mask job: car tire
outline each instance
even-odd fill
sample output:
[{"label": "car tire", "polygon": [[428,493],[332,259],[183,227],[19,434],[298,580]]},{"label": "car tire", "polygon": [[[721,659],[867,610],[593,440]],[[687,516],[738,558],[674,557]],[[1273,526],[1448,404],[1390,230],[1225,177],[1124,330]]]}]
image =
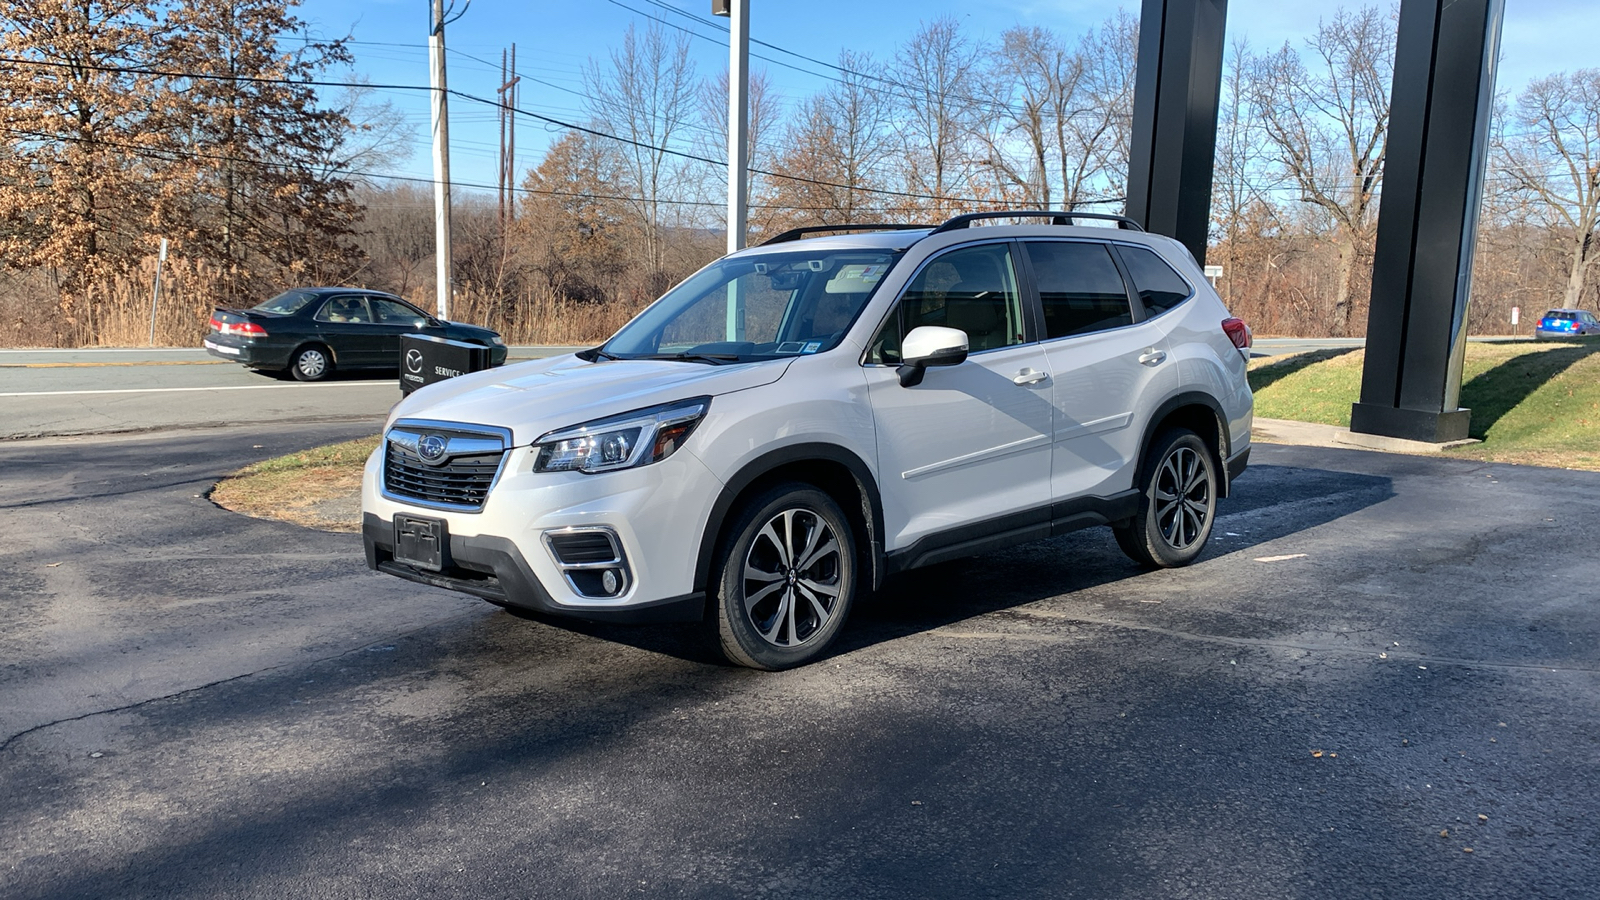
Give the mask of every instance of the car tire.
[{"label": "car tire", "polygon": [[760,494],[742,507],[719,551],[720,571],[715,582],[715,610],[721,647],[730,662],[757,669],[780,670],[803,665],[822,655],[846,620],[855,596],[859,564],[853,530],[841,507],[826,493],[804,483],[784,483]]},{"label": "car tire", "polygon": [[323,381],[333,372],[334,364],[330,352],[322,345],[308,345],[297,350],[290,364],[290,370],[296,380],[307,382]]},{"label": "car tire", "polygon": [[1195,433],[1185,428],[1163,431],[1148,450],[1140,467],[1139,511],[1131,521],[1112,527],[1119,545],[1132,560],[1146,566],[1167,568],[1189,565],[1202,553],[1212,531],[1219,483],[1218,466],[1210,447]]}]

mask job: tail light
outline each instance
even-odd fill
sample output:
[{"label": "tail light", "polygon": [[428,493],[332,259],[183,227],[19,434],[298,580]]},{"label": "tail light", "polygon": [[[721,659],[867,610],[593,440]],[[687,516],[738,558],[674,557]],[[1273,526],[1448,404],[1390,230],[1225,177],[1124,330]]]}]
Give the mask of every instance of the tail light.
[{"label": "tail light", "polygon": [[246,337],[265,337],[269,334],[261,325],[251,322],[224,322],[213,315],[208,323],[212,330],[225,335],[234,335]]},{"label": "tail light", "polygon": [[1253,336],[1247,324],[1241,319],[1235,317],[1231,317],[1222,321],[1221,325],[1225,333],[1236,348],[1247,354],[1253,343]]}]

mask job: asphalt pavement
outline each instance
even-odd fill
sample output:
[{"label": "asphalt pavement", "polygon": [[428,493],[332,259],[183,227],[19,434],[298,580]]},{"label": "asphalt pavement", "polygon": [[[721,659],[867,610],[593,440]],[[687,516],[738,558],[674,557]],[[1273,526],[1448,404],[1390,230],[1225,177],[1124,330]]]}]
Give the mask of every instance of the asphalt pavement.
[{"label": "asphalt pavement", "polygon": [[1600,604],[1600,559],[1584,548],[1600,510],[1600,474],[1264,444],[1220,512],[1214,547],[1190,569],[1141,573],[1102,528],[911,574],[856,611],[834,656],[793,673],[758,673],[723,665],[698,627],[623,628],[535,622],[468,598],[366,572],[357,539],[237,516],[204,498],[216,478],[247,462],[362,432],[361,423],[258,426],[0,443],[0,893],[8,897],[1083,897],[1586,897],[1600,880]]},{"label": "asphalt pavement", "polygon": [[[66,350],[26,349],[0,350],[0,440],[274,423],[279,425],[381,420],[400,397],[396,373],[388,371],[338,372],[326,383],[306,384],[253,371],[192,348],[91,348]],[[1257,356],[1360,345],[1361,339],[1262,339],[1254,349]],[[515,346],[508,349],[510,362],[575,352],[578,346]]]},{"label": "asphalt pavement", "polygon": [[[272,423],[279,424],[381,420],[400,397],[396,371],[337,372],[326,382],[308,384],[253,371],[198,350],[162,348],[142,349],[95,348],[75,350],[0,350],[0,440],[55,436],[116,433]],[[576,347],[526,346],[510,348],[508,359],[513,362],[576,351]]]}]

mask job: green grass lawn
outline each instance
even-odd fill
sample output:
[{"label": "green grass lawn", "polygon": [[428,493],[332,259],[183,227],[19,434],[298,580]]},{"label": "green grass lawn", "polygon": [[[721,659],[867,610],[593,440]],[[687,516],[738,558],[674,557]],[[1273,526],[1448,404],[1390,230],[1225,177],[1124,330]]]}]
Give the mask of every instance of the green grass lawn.
[{"label": "green grass lawn", "polygon": [[[1600,470],[1600,340],[1576,340],[1539,343],[1516,341],[1467,344],[1460,405],[1472,410],[1470,434],[1484,443],[1447,451],[1450,455],[1496,461]],[[1362,350],[1329,350],[1252,363],[1250,373],[1257,416],[1348,426],[1351,405],[1358,397],[1364,356]]]}]

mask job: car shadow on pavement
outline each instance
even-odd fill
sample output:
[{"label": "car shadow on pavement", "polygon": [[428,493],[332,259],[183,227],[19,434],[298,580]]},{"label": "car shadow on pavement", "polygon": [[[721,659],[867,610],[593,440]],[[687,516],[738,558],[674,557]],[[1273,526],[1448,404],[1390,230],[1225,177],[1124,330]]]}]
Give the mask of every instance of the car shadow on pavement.
[{"label": "car shadow on pavement", "polygon": [[303,383],[312,384],[317,383],[371,381],[393,381],[398,392],[399,376],[398,368],[335,369],[319,382],[299,382],[289,370],[268,371],[264,370],[249,370],[263,378],[292,383]]},{"label": "car shadow on pavement", "polygon": [[[845,653],[987,614],[1142,576],[1146,571],[1121,553],[1109,528],[1094,528],[981,556],[938,564],[892,577],[876,593],[860,599],[835,644],[834,653]],[[1252,467],[1234,486],[1232,496],[1220,502],[1211,547],[1197,565],[1226,554],[1238,553],[1289,535],[1302,532],[1387,500],[1395,494],[1390,477],[1299,467],[1265,465]],[[564,629],[693,662],[725,665],[709,628],[704,623],[669,626],[622,626],[529,616],[535,620]]]}]

